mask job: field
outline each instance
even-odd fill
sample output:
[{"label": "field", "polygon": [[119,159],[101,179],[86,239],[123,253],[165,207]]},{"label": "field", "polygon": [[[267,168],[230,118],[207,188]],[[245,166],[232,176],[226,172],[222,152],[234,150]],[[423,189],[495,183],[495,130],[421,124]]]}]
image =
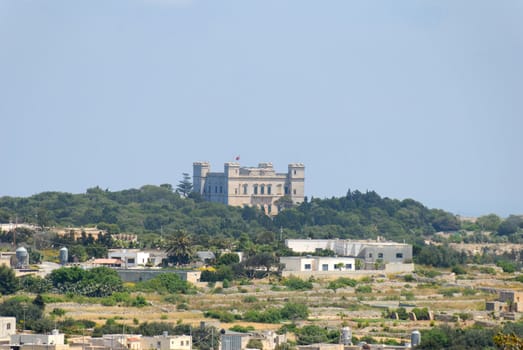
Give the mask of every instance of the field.
[{"label": "field", "polygon": [[[477,268],[469,267],[464,275],[456,276],[448,271],[425,270],[421,269],[411,275],[376,276],[359,281],[355,287],[329,288],[329,280],[312,280],[312,290],[290,290],[276,279],[255,280],[250,284],[233,284],[225,289],[218,282],[215,286],[200,282],[196,295],[165,295],[154,293],[142,294],[150,305],[142,307],[104,306],[91,299],[87,300],[62,300],[47,305],[47,310],[63,309],[67,318],[92,320],[100,325],[110,318],[127,325],[145,322],[156,322],[186,323],[197,327],[203,320],[221,329],[230,329],[233,325],[250,326],[257,330],[278,330],[286,321],[278,323],[257,323],[234,319],[234,315],[241,315],[250,310],[263,310],[269,307],[281,307],[289,302],[306,305],[310,312],[306,320],[293,320],[299,326],[313,324],[334,329],[348,326],[352,328],[353,334],[359,337],[369,335],[375,338],[386,338],[406,340],[413,329],[424,329],[443,323],[450,323],[460,326],[470,325],[477,321],[494,324],[502,321],[494,314],[485,310],[485,302],[496,299],[498,295],[486,290],[495,288],[502,289],[522,290],[522,283],[511,281],[514,276],[497,270],[492,274],[484,274]],[[421,309],[426,308],[435,316],[428,320],[404,320],[391,318],[387,311],[396,310],[403,306],[408,313],[414,308]],[[229,315],[229,319],[205,317],[207,311]]]}]

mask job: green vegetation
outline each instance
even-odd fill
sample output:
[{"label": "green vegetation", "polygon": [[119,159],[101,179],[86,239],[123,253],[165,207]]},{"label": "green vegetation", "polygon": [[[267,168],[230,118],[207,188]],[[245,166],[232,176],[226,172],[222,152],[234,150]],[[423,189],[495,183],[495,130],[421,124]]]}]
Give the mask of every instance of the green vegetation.
[{"label": "green vegetation", "polygon": [[353,279],[344,277],[341,277],[329,282],[327,288],[332,290],[336,292],[337,289],[348,287],[355,287],[357,283],[357,281]]},{"label": "green vegetation", "polygon": [[[474,327],[461,329],[457,328],[452,328],[446,325],[439,326],[428,330],[421,330],[421,343],[415,349],[482,349],[495,349],[497,345],[506,345],[510,342],[522,344],[522,339],[517,336],[523,334],[523,323],[507,323],[501,328],[492,328]],[[503,349],[521,349],[521,347],[506,347],[502,346]]]},{"label": "green vegetation", "polygon": [[0,265],[0,295],[5,295],[14,294],[18,290],[19,286],[14,270],[5,265]]},{"label": "green vegetation", "polygon": [[235,325],[228,329],[231,331],[245,333],[247,333],[255,330],[255,328],[251,326],[247,326]]},{"label": "green vegetation", "polygon": [[[250,241],[257,244],[274,244],[281,227],[286,237],[307,236],[317,238],[335,237],[344,238],[374,238],[380,235],[392,240],[405,240],[413,242],[422,234],[429,234],[439,231],[451,231],[460,229],[460,224],[454,215],[437,209],[429,209],[411,199],[400,201],[381,197],[375,192],[348,191],[345,197],[326,199],[314,199],[284,210],[271,220],[256,208],[240,208],[202,201],[196,194],[188,192],[190,187],[185,178],[175,192],[170,184],[158,186],[147,185],[140,188],[113,192],[96,187],[88,189],[85,194],[74,194],[55,192],[46,192],[26,198],[0,197],[0,217],[9,218],[17,217],[22,221],[47,227],[56,225],[67,227],[96,226],[111,233],[132,232],[140,235],[140,244],[150,247],[163,246],[159,236],[160,232],[171,233],[183,230],[192,234],[193,244],[219,248],[230,248],[231,239],[236,240],[243,233],[247,233]],[[83,245],[77,244],[79,255],[85,253],[79,246],[86,248],[96,243],[101,247],[113,247],[116,242],[109,242],[111,237],[94,237],[87,235],[83,240]],[[17,241],[32,243],[32,234],[17,233]],[[52,243],[73,245],[69,238],[50,237]],[[0,233],[0,241],[12,242],[12,233]],[[97,256],[98,252],[89,250],[88,256]],[[245,250],[250,244],[246,242],[238,249]],[[40,246],[49,240],[38,241]],[[154,232],[157,236],[146,235]]]},{"label": "green vegetation", "polygon": [[305,345],[319,343],[338,343],[340,335],[339,329],[330,329],[322,327],[315,325],[307,325],[300,328],[296,328],[294,331],[296,335],[297,345]]},{"label": "green vegetation", "polygon": [[302,279],[298,277],[291,276],[288,278],[283,280],[283,285],[289,289],[290,290],[310,290],[314,287],[311,281],[307,281]]},{"label": "green vegetation", "polygon": [[73,267],[69,268],[61,268],[52,271],[47,278],[50,282],[54,291],[62,294],[71,293],[91,297],[104,297],[109,296],[113,293],[123,290],[122,282],[115,270],[103,267],[98,267],[87,270],[84,270],[78,267]]},{"label": "green vegetation", "polygon": [[195,287],[187,281],[183,281],[177,274],[173,273],[162,273],[149,280],[136,283],[133,289],[136,291],[151,292],[155,292],[163,294],[171,293],[192,294],[196,293]]}]

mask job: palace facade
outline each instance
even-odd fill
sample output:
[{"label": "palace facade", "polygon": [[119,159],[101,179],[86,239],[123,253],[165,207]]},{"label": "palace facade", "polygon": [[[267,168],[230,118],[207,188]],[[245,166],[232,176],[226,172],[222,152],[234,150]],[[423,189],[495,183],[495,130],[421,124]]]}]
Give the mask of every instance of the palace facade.
[{"label": "palace facade", "polygon": [[276,215],[279,209],[277,201],[284,196],[295,204],[304,202],[304,172],[305,168],[302,163],[292,163],[288,165],[288,171],[284,173],[276,173],[271,163],[259,163],[258,167],[242,167],[236,162],[225,162],[223,172],[212,172],[208,162],[193,162],[193,191],[200,193],[205,200],[222,203],[234,206],[255,206],[261,208],[267,215]]}]

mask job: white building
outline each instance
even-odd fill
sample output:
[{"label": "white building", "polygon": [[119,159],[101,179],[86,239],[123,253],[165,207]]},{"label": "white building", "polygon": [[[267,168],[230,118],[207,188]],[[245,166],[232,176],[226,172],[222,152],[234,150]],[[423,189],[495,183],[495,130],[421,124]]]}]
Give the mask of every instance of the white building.
[{"label": "white building", "polygon": [[25,333],[13,334],[10,337],[10,341],[12,345],[22,345],[26,344],[37,345],[64,345],[64,334],[55,329],[51,334],[29,334]]},{"label": "white building", "polygon": [[145,266],[149,262],[149,258],[150,254],[148,252],[144,252],[138,249],[110,249],[108,252],[108,259],[118,259],[123,262],[122,267],[129,268],[141,266]]},{"label": "white building", "polygon": [[9,343],[11,335],[15,334],[16,332],[16,318],[14,317],[0,317],[0,343]]},{"label": "white building", "polygon": [[313,254],[321,250],[332,250],[337,256],[347,256],[356,257],[367,263],[371,264],[379,260],[384,263],[411,263],[413,258],[412,253],[412,247],[410,244],[382,241],[362,241],[338,239],[287,239],[285,242],[287,247],[293,251],[299,253],[309,253]]},{"label": "white building", "polygon": [[260,208],[269,215],[276,215],[278,211],[277,201],[283,197],[288,197],[295,205],[304,202],[304,165],[300,163],[289,164],[287,173],[276,173],[271,163],[261,163],[256,167],[240,167],[240,163],[232,162],[225,163],[223,172],[211,172],[209,162],[194,162],[193,167],[193,191],[201,194],[205,200],[222,203],[234,206],[255,206]]},{"label": "white building", "polygon": [[307,256],[293,256],[291,257],[281,257],[279,262],[285,265],[283,272],[284,271],[309,272],[318,271],[356,271],[356,259],[352,257],[329,257]]},{"label": "white building", "polygon": [[221,334],[220,342],[221,344],[221,350],[248,350],[248,345],[250,340],[258,340],[261,342],[263,350],[273,350],[279,345],[286,343],[287,339],[285,334],[279,335],[277,333],[270,331],[257,332],[249,333],[245,333],[229,331],[225,331],[225,332]]},{"label": "white building", "polygon": [[192,350],[192,337],[188,335],[174,335],[170,336],[166,334],[160,336],[146,337],[141,337],[140,341],[142,350]]}]

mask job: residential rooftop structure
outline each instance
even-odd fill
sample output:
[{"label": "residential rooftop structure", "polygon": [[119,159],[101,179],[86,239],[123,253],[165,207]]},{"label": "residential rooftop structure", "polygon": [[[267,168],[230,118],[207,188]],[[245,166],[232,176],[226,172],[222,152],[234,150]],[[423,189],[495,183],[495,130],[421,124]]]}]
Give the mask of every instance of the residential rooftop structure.
[{"label": "residential rooftop structure", "polygon": [[305,168],[302,163],[292,163],[288,165],[288,171],[284,173],[276,173],[271,162],[259,163],[258,167],[242,167],[236,162],[225,162],[223,172],[212,172],[209,162],[193,162],[193,191],[199,193],[207,201],[217,202],[233,206],[257,206],[269,215],[276,215],[279,210],[277,202],[281,197],[288,197],[294,205],[304,202],[304,174]]}]

